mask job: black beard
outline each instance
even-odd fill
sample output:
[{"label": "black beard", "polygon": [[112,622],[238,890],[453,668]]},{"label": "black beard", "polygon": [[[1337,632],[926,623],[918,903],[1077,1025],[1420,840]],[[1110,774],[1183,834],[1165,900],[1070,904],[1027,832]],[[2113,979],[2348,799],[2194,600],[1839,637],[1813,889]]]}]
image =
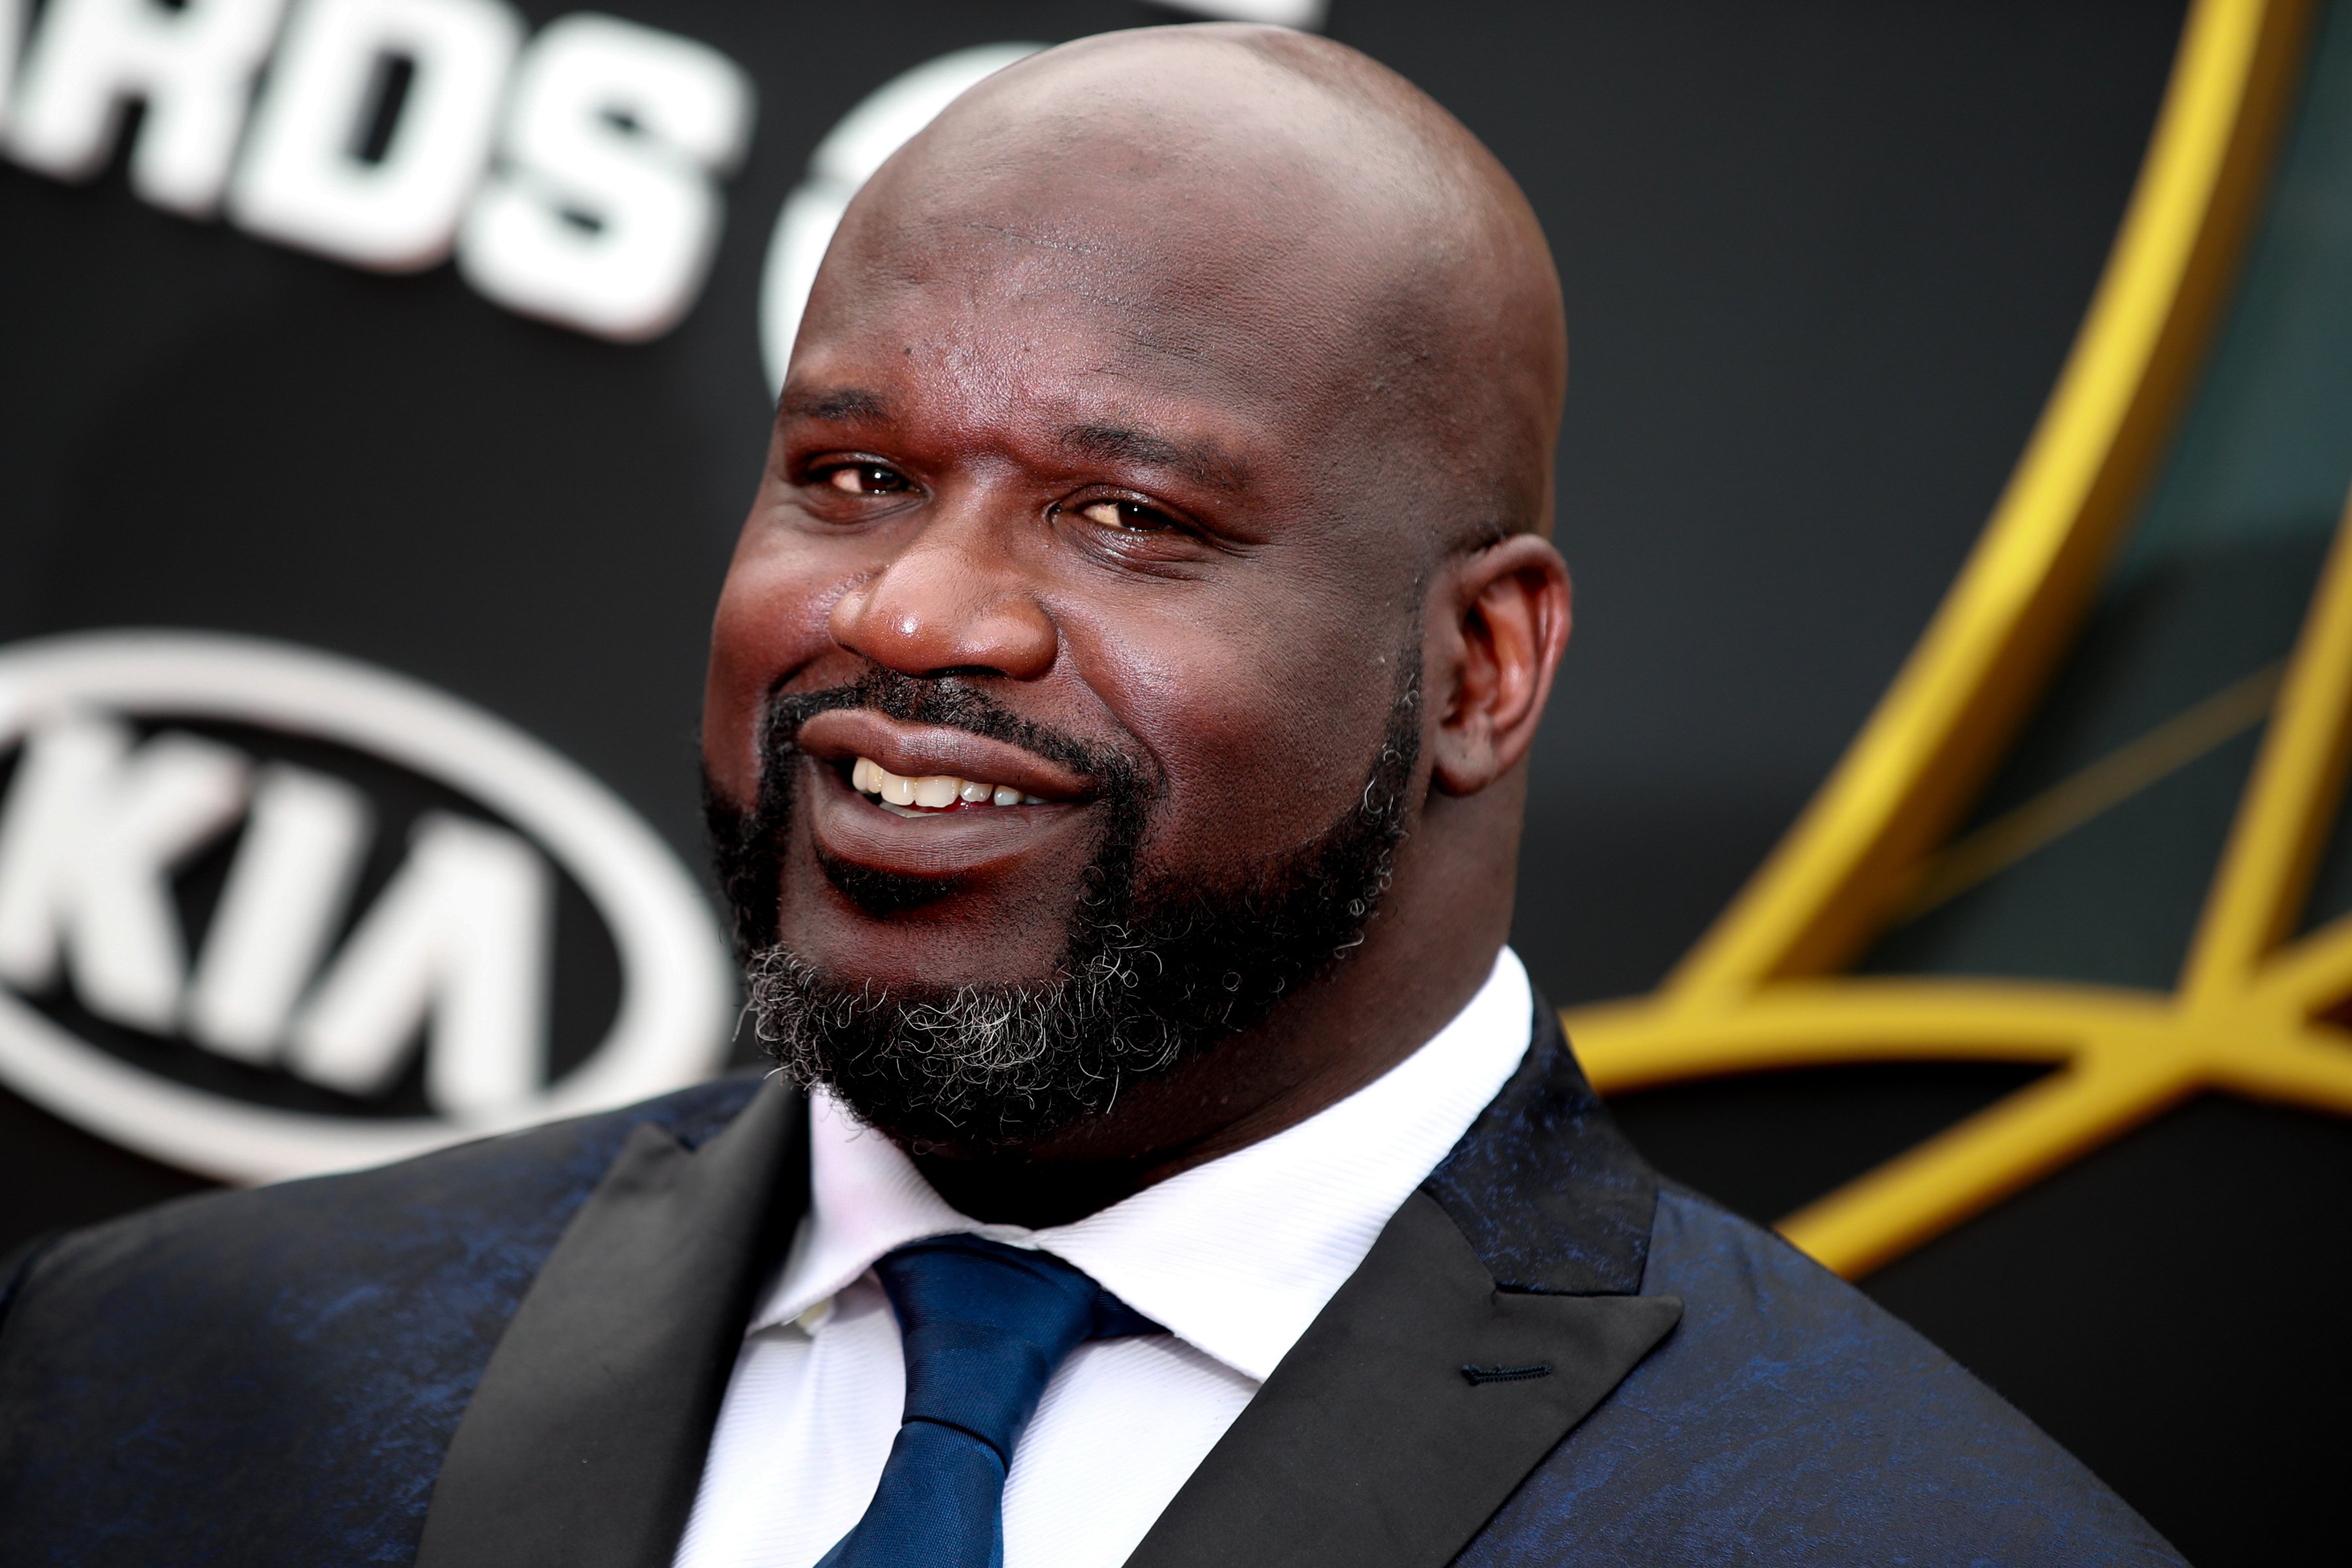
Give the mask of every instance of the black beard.
[{"label": "black beard", "polygon": [[[1125,1084],[1169,1070],[1261,1022],[1290,993],[1325,973],[1357,945],[1391,882],[1421,739],[1418,658],[1402,662],[1392,714],[1356,802],[1315,838],[1238,884],[1218,887],[1139,876],[1138,855],[1155,794],[1128,760],[1036,729],[958,678],[915,679],[876,667],[853,686],[773,698],[763,726],[760,796],[751,813],[734,810],[706,783],[706,815],[748,982],[747,1012],[758,1038],[794,1082],[825,1085],[863,1120],[913,1151],[995,1152],[1027,1145],[1112,1106]],[[793,817],[800,726],[815,712],[855,706],[1010,742],[1076,768],[1096,780],[1106,819],[1055,972],[1037,984],[882,984],[844,978],[812,963],[777,940],[782,849]],[[938,883],[825,866],[835,885],[877,918],[943,894]]]}]

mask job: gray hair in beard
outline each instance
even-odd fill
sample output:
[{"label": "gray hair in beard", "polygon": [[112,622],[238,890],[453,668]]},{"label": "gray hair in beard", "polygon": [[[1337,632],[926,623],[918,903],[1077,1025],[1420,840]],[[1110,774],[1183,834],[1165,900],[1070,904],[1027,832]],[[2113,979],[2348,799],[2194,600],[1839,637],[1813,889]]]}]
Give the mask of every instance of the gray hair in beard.
[{"label": "gray hair in beard", "polygon": [[[1214,888],[1139,876],[1139,857],[1155,791],[1128,760],[1036,728],[958,678],[916,679],[875,667],[852,686],[773,698],[764,726],[760,801],[746,814],[705,791],[715,856],[732,910],[748,984],[747,1021],[789,1079],[826,1086],[866,1121],[916,1150],[1015,1148],[1109,1108],[1126,1083],[1164,1071],[1263,1020],[1286,994],[1337,963],[1356,945],[1391,883],[1420,743],[1418,658],[1401,662],[1392,712],[1357,799],[1318,837],[1241,882]],[[1055,970],[1039,983],[929,984],[856,980],[824,970],[776,938],[781,850],[792,821],[800,726],[815,712],[850,705],[1005,740],[1074,767],[1097,781],[1106,820]],[[940,895],[937,885],[827,866],[835,886],[879,918]]]}]

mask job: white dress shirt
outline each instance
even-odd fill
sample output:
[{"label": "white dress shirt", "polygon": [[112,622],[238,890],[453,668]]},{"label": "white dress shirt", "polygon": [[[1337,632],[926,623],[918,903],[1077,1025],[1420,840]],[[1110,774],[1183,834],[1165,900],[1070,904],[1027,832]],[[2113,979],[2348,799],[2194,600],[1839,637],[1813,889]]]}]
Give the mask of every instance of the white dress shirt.
[{"label": "white dress shirt", "polygon": [[1261,1384],[1363,1258],[1387,1221],[1501,1089],[1529,1046],[1532,997],[1521,962],[1506,947],[1483,988],[1436,1036],[1372,1084],[1285,1131],[1179,1174],[1075,1223],[1035,1230],[976,1223],[950,1207],[892,1142],[857,1122],[822,1089],[812,1097],[812,1203],[789,1259],[756,1310],[725,1396],[689,1523],[676,1559],[678,1568],[811,1568],[864,1514],[900,1424],[905,1371],[896,1319],[870,1265],[894,1247],[929,1236],[969,1232],[1049,1252],[1076,1266],[1170,1333],[1082,1343],[1055,1373],[1013,1458],[1003,1506],[1006,1568],[1118,1568]]}]

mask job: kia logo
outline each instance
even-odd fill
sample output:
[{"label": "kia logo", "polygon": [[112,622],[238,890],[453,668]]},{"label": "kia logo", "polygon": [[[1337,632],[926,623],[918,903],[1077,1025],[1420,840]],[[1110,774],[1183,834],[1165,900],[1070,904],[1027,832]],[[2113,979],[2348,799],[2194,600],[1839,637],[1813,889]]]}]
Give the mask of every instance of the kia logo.
[{"label": "kia logo", "polygon": [[232,1181],[264,1181],[377,1163],[469,1136],[630,1102],[704,1079],[722,1062],[735,986],[722,938],[696,882],[649,827],[597,781],[520,731],[442,692],[354,661],[287,645],[219,634],[136,631],[73,635],[0,648],[0,1080],[53,1112],[144,1154]]}]

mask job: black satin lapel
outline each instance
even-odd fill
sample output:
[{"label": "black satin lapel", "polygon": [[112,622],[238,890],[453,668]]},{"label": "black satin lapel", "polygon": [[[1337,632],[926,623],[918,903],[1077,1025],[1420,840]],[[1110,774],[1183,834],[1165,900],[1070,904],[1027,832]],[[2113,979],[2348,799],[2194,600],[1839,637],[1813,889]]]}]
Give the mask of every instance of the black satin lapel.
[{"label": "black satin lapel", "polygon": [[[1399,1210],[1360,1267],[1273,1373],[1129,1558],[1129,1568],[1433,1568],[1450,1562],[1532,1468],[1678,1321],[1682,1303],[1666,1297],[1538,1295],[1499,1291],[1458,1227],[1431,1197],[1418,1193]],[[1549,1373],[1472,1383],[1464,1367]]]},{"label": "black satin lapel", "polygon": [[1507,1290],[1565,1295],[1629,1295],[1641,1289],[1655,1206],[1657,1177],[1617,1130],[1582,1074],[1555,1013],[1539,994],[1535,997],[1531,1045],[1518,1069],[1423,1186],[1461,1229],[1496,1281]]},{"label": "black satin lapel", "polygon": [[455,1436],[436,1483],[417,1561],[419,1568],[668,1568],[693,1500],[709,1441],[757,1289],[806,1203],[805,1119],[798,1094],[771,1083],[722,1133],[691,1152],[657,1126],[640,1126],[558,1244],[500,1340]]}]

